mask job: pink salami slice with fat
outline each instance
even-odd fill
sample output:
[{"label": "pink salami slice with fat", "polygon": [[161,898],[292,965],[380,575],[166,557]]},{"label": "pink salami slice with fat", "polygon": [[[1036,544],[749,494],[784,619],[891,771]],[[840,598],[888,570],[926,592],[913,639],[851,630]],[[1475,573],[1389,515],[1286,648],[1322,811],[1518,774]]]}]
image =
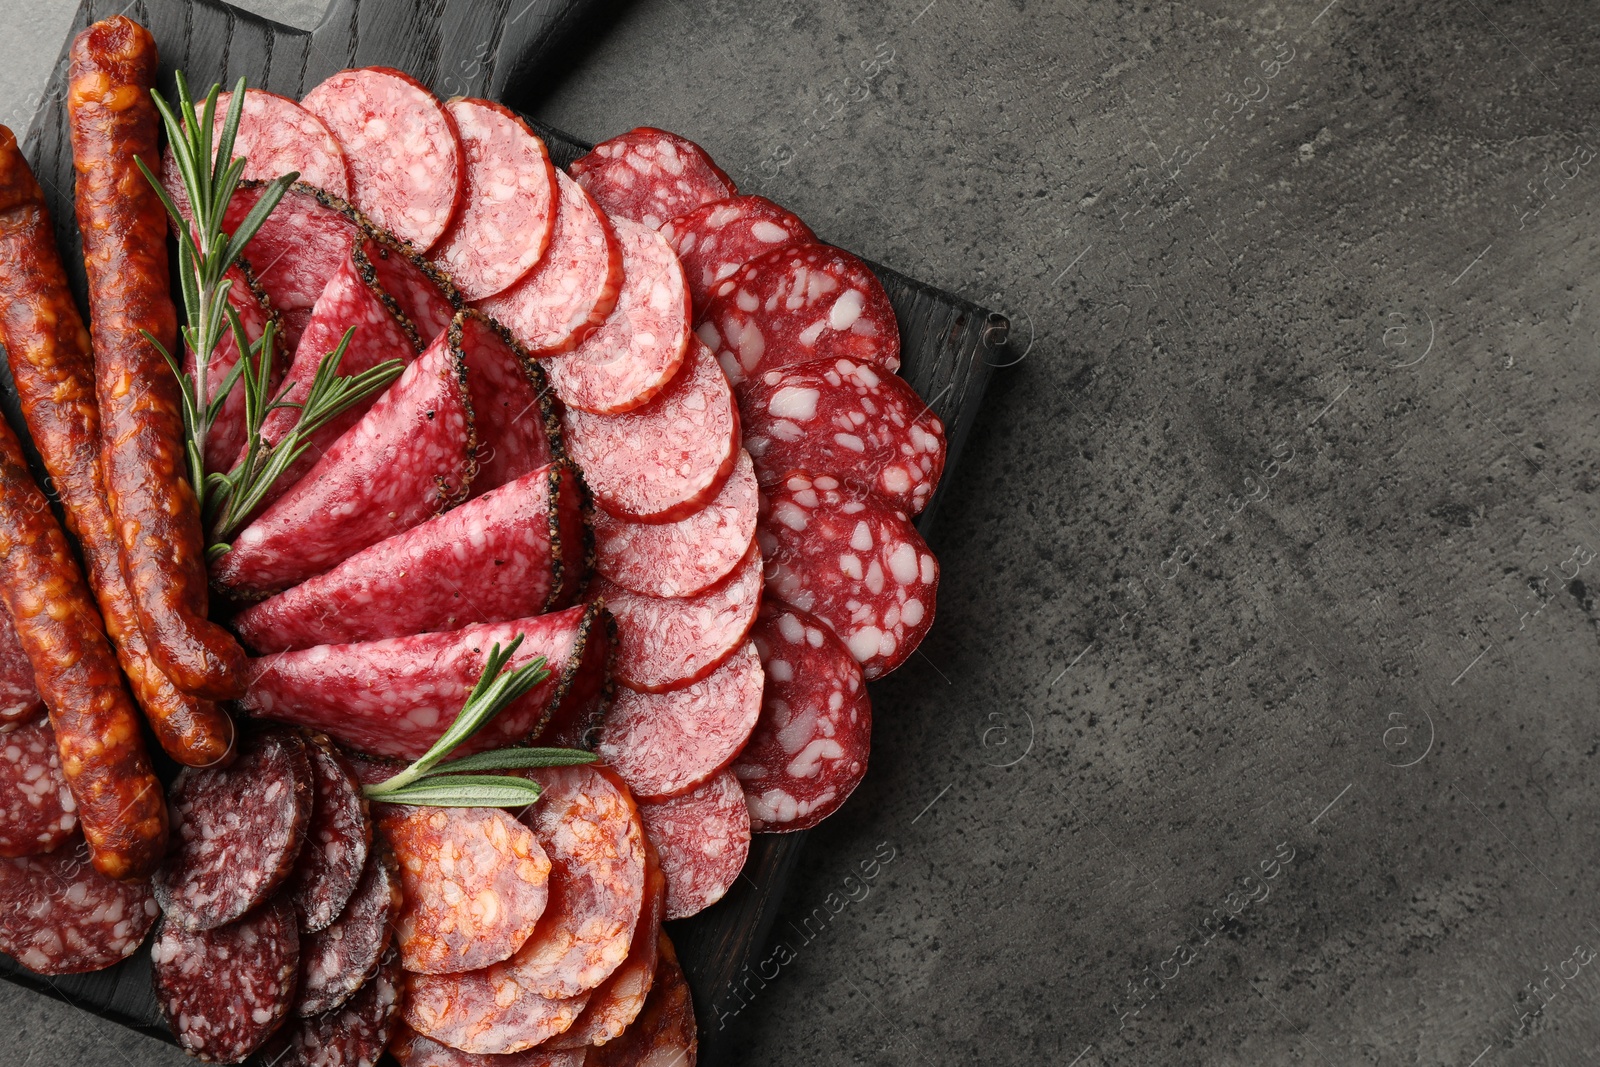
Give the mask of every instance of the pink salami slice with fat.
[{"label": "pink salami slice with fat", "polygon": [[22,647],[9,612],[0,608],[0,729],[29,721],[44,709],[42,697],[37,688],[33,667]]},{"label": "pink salami slice with fat", "polygon": [[74,837],[49,854],[0,860],[0,950],[38,975],[58,975],[103,970],[136,952],[160,913],[148,883],[122,883],[101,874],[91,865],[88,848],[81,837]]},{"label": "pink salami slice with fat", "polygon": [[639,807],[646,833],[659,854],[661,867],[667,881],[666,915],[669,920],[695,915],[723,897],[742,871],[750,845],[751,824],[743,792],[732,773],[724,771],[687,793],[663,800],[642,802]]},{"label": "pink salami slice with fat", "polygon": [[47,717],[43,717],[0,736],[0,858],[49,853],[62,846],[77,828],[76,804],[61,771],[54,731]]},{"label": "pink salami slice with fat", "polygon": [[376,232],[363,238],[361,247],[381,291],[392,297],[401,317],[413,326],[421,346],[427,347],[448,327],[460,303],[460,295],[448,280],[413,250],[386,234]]},{"label": "pink salami slice with fat", "polygon": [[[340,198],[348,198],[350,188],[348,167],[342,148],[322,120],[288,97],[256,88],[247,88],[234,147],[234,155],[247,160],[242,178],[269,181],[292,171],[298,172],[298,180]],[[213,152],[220,140],[232,93],[224,91],[217,97]]]},{"label": "pink salami slice with fat", "polygon": [[696,316],[701,314],[715,286],[752,259],[779,248],[815,242],[815,235],[799,217],[762,196],[746,195],[707,203],[666,223],[660,231],[676,251],[684,267]]},{"label": "pink salami slice with fat", "polygon": [[737,193],[733,182],[698,145],[676,134],[650,127],[640,127],[601,143],[569,166],[570,173],[591,192],[609,216],[637,222],[652,229],[707,202],[725,199]]},{"label": "pink salami slice with fat", "polygon": [[[330,200],[327,194],[306,185],[295,184],[285,194],[243,251],[271,307],[280,314],[283,327],[283,352],[293,354],[315,303],[339,268],[347,261],[354,243],[361,234],[361,226],[343,201]],[[232,233],[260,199],[261,183],[242,183],[230,201],[223,228]]]},{"label": "pink salami slice with fat", "polygon": [[477,435],[477,471],[472,484],[472,495],[480,495],[548,464],[553,454],[552,441],[560,436],[559,424],[540,369],[518,349],[495,322],[476,310],[458,312],[449,329],[449,342],[465,364]]}]

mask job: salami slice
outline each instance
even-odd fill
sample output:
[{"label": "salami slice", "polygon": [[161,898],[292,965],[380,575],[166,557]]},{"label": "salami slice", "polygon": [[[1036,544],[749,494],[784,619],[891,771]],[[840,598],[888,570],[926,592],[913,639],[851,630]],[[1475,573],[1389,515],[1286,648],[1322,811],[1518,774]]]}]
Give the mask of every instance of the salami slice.
[{"label": "salami slice", "polygon": [[263,1061],[273,1067],[375,1067],[399,1022],[404,973],[397,954],[391,953],[355,996],[341,1007],[319,1015],[293,1020],[273,1035],[263,1050]]},{"label": "salami slice", "polygon": [[734,183],[699,146],[684,138],[657,128],[640,127],[601,143],[569,166],[570,173],[591,193],[610,217],[628,219],[653,229],[710,201],[723,200],[736,194]]},{"label": "salami slice", "polygon": [[[208,472],[225,472],[231,469],[245,441],[247,429],[245,423],[245,391],[241,383],[232,389],[213,423],[206,439],[205,464]],[[230,283],[227,301],[238,314],[247,339],[253,343],[261,338],[272,313],[254,279],[241,264],[236,264],[224,275]],[[231,329],[226,331],[208,363],[206,389],[208,399],[214,400],[240,357]],[[274,390],[283,370],[279,352],[273,351],[273,374],[268,386]],[[191,376],[196,374],[197,362],[193,350],[186,348],[184,370]]]},{"label": "salami slice", "polygon": [[460,755],[523,742],[536,733],[551,715],[603,682],[609,644],[598,607],[578,606],[559,612],[508,622],[476,625],[453,631],[341,645],[324,645],[251,660],[242,707],[252,714],[313,728],[362,753],[412,760],[422,755],[455,719],[495,643],[505,646],[518,634],[525,639],[511,662],[512,669],[544,655],[551,676],[514,702],[455,751]]},{"label": "salami slice", "polygon": [[373,67],[339,71],[306,94],[300,104],[323,121],[343,149],[350,170],[350,200],[381,226],[426,252],[448,228],[460,208],[466,186],[464,153],[454,120],[431,93],[409,76],[393,68]]},{"label": "salami slice", "polygon": [[759,492],[751,458],[741,449],[733,471],[715,498],[695,513],[673,523],[636,523],[612,516],[602,508],[594,510],[597,570],[616,584],[631,591],[657,597],[692,597],[728,575],[746,555],[754,539],[759,505]]},{"label": "salami slice", "polygon": [[690,309],[683,271],[669,244],[658,233],[622,219],[612,220],[622,251],[625,278],[615,308],[602,326],[569,353],[545,361],[545,370],[553,391],[567,406],[596,414],[615,414],[643,406],[666,387],[686,358],[690,333]]},{"label": "salami slice", "polygon": [[286,731],[263,729],[245,741],[237,761],[223,769],[184,769],[169,792],[175,849],[153,879],[153,888],[170,924],[192,930],[211,930],[232,922],[265,901],[289,874],[305,838],[313,807],[313,774],[302,737]]},{"label": "salami slice", "polygon": [[30,720],[45,708],[35,681],[33,668],[22,647],[9,613],[0,607],[0,729]]},{"label": "salami slice", "polygon": [[444,106],[455,121],[465,153],[466,191],[462,210],[434,250],[435,261],[448,272],[467,300],[482,299],[503,291],[537,265],[549,245],[557,201],[555,170],[543,143],[519,116],[497,103],[479,99],[456,98]]},{"label": "salami slice", "polygon": [[471,416],[465,394],[462,366],[446,344],[436,343],[404,371],[355,426],[330,446],[313,468],[235,538],[231,548],[213,567],[214,581],[241,592],[268,592],[294,584],[335,565],[364,548],[410,528],[451,505],[466,493],[474,446]]},{"label": "salami slice", "polygon": [[667,799],[641,802],[639,809],[647,836],[658,851],[667,886],[666,915],[669,920],[693,916],[721,899],[742,871],[750,845],[751,823],[741,785],[731,772],[723,771],[689,792]]},{"label": "salami slice", "polygon": [[697,1055],[697,1030],[691,994],[671,942],[663,932],[660,943],[656,973],[650,994],[639,1016],[620,1038],[590,1051],[585,1061],[586,1067],[650,1067],[672,1065],[694,1066]]},{"label": "salami slice", "polygon": [[794,245],[815,243],[815,235],[799,217],[762,196],[746,195],[707,203],[668,222],[659,229],[676,251],[684,267],[696,315],[705,307],[714,287],[751,259],[776,249]]},{"label": "salami slice", "polygon": [[557,170],[558,198],[553,233],[541,263],[499,294],[476,303],[479,308],[505,324],[520,344],[542,357],[571,351],[611,316],[623,283],[622,247],[609,221],[579,184]]},{"label": "salami slice", "polygon": [[341,913],[357,887],[367,863],[372,831],[361,789],[347,760],[323,737],[306,746],[313,782],[313,810],[305,843],[286,887],[300,918],[302,934],[326,929]]},{"label": "salami slice", "polygon": [[511,1057],[538,1054],[536,1046],[569,1029],[591,998],[588,993],[552,1001],[527,992],[509,978],[507,965],[502,964],[470,975],[437,977],[413,976],[408,983],[404,1022],[426,1037],[476,1059],[467,1061],[498,1065],[504,1062],[523,1062]]},{"label": "salami slice", "polygon": [[767,561],[766,582],[770,595],[815,615],[841,638],[870,680],[890,672],[910,656],[933,622],[939,574],[938,563],[922,538],[901,511],[870,496],[850,491],[831,475],[791,472],[774,489],[768,503],[768,517],[758,529],[757,541]]},{"label": "salami slice", "polygon": [[0,737],[0,857],[16,857],[51,852],[62,846],[77,828],[76,804],[62,774],[54,732],[47,717],[43,716]]},{"label": "salami slice", "polygon": [[472,495],[480,495],[548,464],[553,456],[552,441],[560,439],[560,425],[539,367],[526,357],[492,320],[478,311],[459,312],[449,328],[450,343],[465,364],[477,435],[477,471],[472,484]]},{"label": "salami slice", "polygon": [[597,753],[624,778],[633,794],[643,798],[662,798],[689,791],[725,768],[750,738],[762,706],[763,669],[754,644],[748,644],[709,676],[686,687],[664,693],[640,693],[624,688],[618,695],[603,726]]},{"label": "salami slice", "polygon": [[187,1053],[210,1062],[238,1063],[260,1047],[287,1016],[294,999],[300,944],[294,907],[281,896],[236,922],[208,931],[189,931],[169,916],[162,923],[151,949],[152,979],[156,998],[170,1030]]},{"label": "salami slice", "polygon": [[[348,205],[306,184],[292,185],[243,251],[271,307],[280,314],[284,329],[284,352],[294,352],[315,302],[339,268],[349,257],[354,243],[361,234],[361,225],[348,211]],[[224,229],[233,233],[261,196],[261,183],[244,182],[235,193],[225,214]]]},{"label": "salami slice", "polygon": [[399,1031],[389,1046],[389,1051],[402,1067],[582,1067],[585,1057],[585,1049],[555,1050],[545,1046],[534,1047],[518,1053],[491,1056],[468,1053],[440,1043],[418,1033],[402,1023]]},{"label": "salami slice", "polygon": [[435,341],[448,326],[461,303],[461,297],[449,280],[409,246],[380,231],[373,231],[361,241],[360,248],[382,291],[392,297],[401,316],[414,326],[421,345],[425,347]]},{"label": "salami slice", "polygon": [[914,516],[924,509],[943,471],[946,449],[943,424],[904,379],[885,372],[881,367],[840,358],[769,370],[748,383],[739,401],[746,443],[763,484],[778,482],[787,471],[799,469],[832,474]]},{"label": "salami slice", "polygon": [[242,611],[233,625],[247,645],[262,653],[457,629],[465,625],[531,617],[547,610],[564,582],[563,571],[570,557],[582,560],[582,543],[568,544],[573,515],[582,523],[578,478],[569,462],[564,460],[522,476],[509,484],[354,555],[331,570]]},{"label": "salami slice", "polygon": [[[299,180],[339,198],[349,198],[349,173],[344,153],[324,122],[291,99],[265,90],[247,88],[234,146],[234,156],[245,158],[244,179],[269,181],[291,171],[298,172]],[[220,92],[218,97],[214,127],[213,154],[220,140],[232,92]]]},{"label": "salami slice", "polygon": [[899,369],[899,333],[895,313],[880,282],[865,263],[849,253],[830,246],[811,244],[780,248],[753,259],[717,285],[699,317],[698,336],[713,349],[735,387],[769,370],[817,359],[843,357],[880,366],[890,373]]},{"label": "salami slice", "polygon": [[[593,751],[598,740],[599,728],[610,707],[615,690],[607,658],[605,665],[581,671],[568,692],[555,709],[536,738],[536,743],[542,746],[578,748]],[[615,621],[608,611],[601,609],[595,621],[597,634],[589,640],[592,649],[605,648],[607,657],[617,644]]]},{"label": "salami slice", "polygon": [[314,1016],[335,1010],[357,992],[392,945],[393,925],[403,905],[398,867],[387,847],[379,839],[369,852],[367,864],[355,891],[337,919],[330,926],[302,937],[298,994],[295,1009],[299,1016]]},{"label": "salami slice", "polygon": [[617,620],[618,648],[614,668],[617,679],[626,687],[647,692],[660,692],[685,686],[709,675],[741,646],[754,622],[761,595],[761,554],[758,546],[753,544],[742,562],[726,578],[691,598],[659,598],[632,593],[600,577],[593,586]]},{"label": "salami slice", "polygon": [[91,863],[87,847],[80,837],[61,846],[50,854],[0,860],[0,950],[37,974],[57,975],[104,970],[132,954],[141,945],[160,911],[147,884],[118,882],[99,873]]},{"label": "salami slice", "polygon": [[731,767],[745,792],[753,829],[759,832],[802,830],[816,825],[840,806],[865,776],[870,748],[871,705],[859,666],[832,630],[815,617],[785,604],[767,603],[752,635],[766,671],[766,683],[756,731]]}]

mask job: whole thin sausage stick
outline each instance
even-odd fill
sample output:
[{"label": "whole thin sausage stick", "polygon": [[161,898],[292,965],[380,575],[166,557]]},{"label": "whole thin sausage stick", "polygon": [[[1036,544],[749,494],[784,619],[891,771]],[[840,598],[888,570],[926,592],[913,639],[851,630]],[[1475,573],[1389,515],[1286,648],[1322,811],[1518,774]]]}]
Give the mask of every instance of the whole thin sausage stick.
[{"label": "whole thin sausage stick", "polygon": [[0,593],[31,665],[56,735],[62,771],[73,796],[95,868],[109,877],[126,880],[147,877],[163,859],[168,833],[165,797],[145,750],[137,712],[122,683],[117,664],[101,628],[101,620],[64,533],[28,472],[20,443],[9,425],[0,420]]},{"label": "whole thin sausage stick", "polygon": [[214,766],[231,758],[234,733],[232,719],[214,703],[182,693],[151,658],[123,572],[115,529],[105,500],[100,451],[100,429],[89,337],[68,287],[42,191],[9,129],[0,125],[0,343],[4,344],[29,431],[63,503],[68,527],[80,542],[88,579],[124,673],[162,748],[175,760],[191,766]]},{"label": "whole thin sausage stick", "polygon": [[136,157],[159,174],[159,116],[150,96],[158,61],[153,37],[137,23],[120,16],[92,24],[74,39],[70,55],[68,110],[76,180],[76,209],[87,271],[104,477],[126,576],[151,655],[180,690],[202,698],[221,699],[243,695],[245,653],[229,633],[207,619],[207,578],[197,498],[188,480],[178,382],[155,346],[140,333],[144,328],[171,352],[176,352],[176,314],[169,289],[165,214],[158,196],[135,164]]}]

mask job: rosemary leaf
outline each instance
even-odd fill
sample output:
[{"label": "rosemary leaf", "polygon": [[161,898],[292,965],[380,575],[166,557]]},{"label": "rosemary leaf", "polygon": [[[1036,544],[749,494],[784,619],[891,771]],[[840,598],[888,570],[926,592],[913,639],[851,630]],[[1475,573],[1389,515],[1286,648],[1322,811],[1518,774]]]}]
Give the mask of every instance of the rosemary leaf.
[{"label": "rosemary leaf", "polygon": [[498,807],[515,808],[524,807],[539,800],[540,788],[536,783],[517,777],[484,775],[461,775],[441,778],[428,778],[377,796],[368,790],[369,797],[384,803],[447,807]]},{"label": "rosemary leaf", "polygon": [[595,762],[597,758],[593,753],[577,749],[555,748],[525,748],[513,747],[486,752],[443,762],[426,772],[425,779],[438,775],[495,770],[528,769],[586,764]]}]

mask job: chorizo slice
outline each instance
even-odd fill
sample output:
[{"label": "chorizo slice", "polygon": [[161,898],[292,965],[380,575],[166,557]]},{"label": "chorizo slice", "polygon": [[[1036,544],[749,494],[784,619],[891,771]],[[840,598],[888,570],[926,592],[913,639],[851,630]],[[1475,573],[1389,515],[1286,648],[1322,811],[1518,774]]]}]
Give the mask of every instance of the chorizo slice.
[{"label": "chorizo slice", "polygon": [[[555,1050],[543,1045],[512,1054],[486,1055],[465,1052],[422,1035],[402,1022],[389,1047],[390,1054],[404,1067],[582,1067],[585,1061],[585,1049]],[[677,1067],[690,1067],[685,1063]]]},{"label": "chorizo slice", "polygon": [[697,1055],[697,1027],[690,991],[670,939],[662,932],[656,972],[649,996],[639,1016],[620,1038],[590,1050],[585,1061],[586,1067],[641,1067],[648,1064],[695,1064]]}]

